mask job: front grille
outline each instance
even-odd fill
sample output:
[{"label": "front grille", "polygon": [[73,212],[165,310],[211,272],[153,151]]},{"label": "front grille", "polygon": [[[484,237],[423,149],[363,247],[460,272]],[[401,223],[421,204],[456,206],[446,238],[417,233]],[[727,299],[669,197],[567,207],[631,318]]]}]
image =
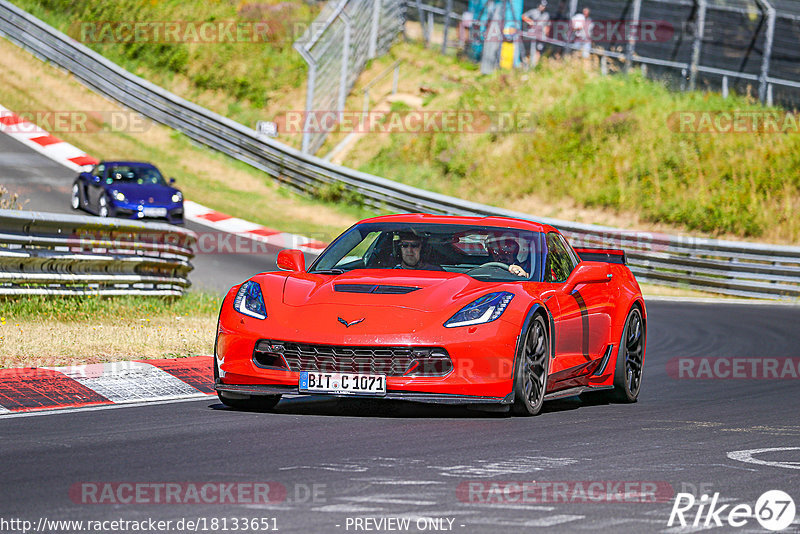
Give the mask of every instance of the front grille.
[{"label": "front grille", "polygon": [[402,376],[409,370],[413,361],[427,361],[431,356],[439,360],[444,358],[450,363],[446,351],[440,348],[408,347],[386,347],[322,345],[262,340],[258,344],[258,350],[265,351],[270,347],[269,351],[281,354],[292,372],[308,371],[377,374],[389,376]]}]

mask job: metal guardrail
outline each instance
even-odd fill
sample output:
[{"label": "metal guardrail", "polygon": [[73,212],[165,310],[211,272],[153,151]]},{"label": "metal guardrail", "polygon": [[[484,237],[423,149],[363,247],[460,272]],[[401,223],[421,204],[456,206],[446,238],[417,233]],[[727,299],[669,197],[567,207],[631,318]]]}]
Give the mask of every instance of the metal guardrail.
[{"label": "metal guardrail", "polygon": [[112,219],[103,220],[96,217],[13,210],[0,210],[0,295],[21,294],[71,295],[76,294],[180,296],[191,284],[188,278],[196,238],[193,232],[166,224]]},{"label": "metal guardrail", "polygon": [[185,100],[128,72],[79,43],[5,1],[0,0],[0,34],[42,58],[66,69],[88,87],[158,122],[178,130],[192,139],[266,172],[276,179],[302,192],[312,193],[327,184],[341,183],[360,194],[366,205],[382,210],[439,213],[461,215],[498,215],[534,220],[558,227],[575,245],[595,245],[620,247],[629,251],[629,265],[639,280],[741,296],[780,299],[800,298],[800,248],[634,232],[612,228],[532,216],[426,191],[327,162],[270,139],[259,137],[255,131]]}]

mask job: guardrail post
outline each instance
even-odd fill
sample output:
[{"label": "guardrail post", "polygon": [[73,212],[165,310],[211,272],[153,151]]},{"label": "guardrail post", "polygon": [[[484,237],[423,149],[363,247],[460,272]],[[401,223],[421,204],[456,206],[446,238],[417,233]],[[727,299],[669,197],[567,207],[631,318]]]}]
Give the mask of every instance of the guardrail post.
[{"label": "guardrail post", "polygon": [[692,55],[690,69],[689,89],[693,91],[696,86],[696,81],[702,46],[702,41],[704,37],[705,24],[707,5],[706,0],[696,0],[696,4],[698,8],[696,25],[694,39],[692,49]]},{"label": "guardrail post", "polygon": [[429,11],[427,14],[426,35],[426,46],[430,45],[432,40],[432,36],[434,25],[434,17],[433,13]]},{"label": "guardrail post", "polygon": [[444,19],[444,24],[443,39],[442,48],[441,52],[443,55],[447,53],[448,39],[448,32],[449,28],[450,20],[453,4],[453,0],[447,0],[446,5]]},{"label": "guardrail post", "polygon": [[729,85],[728,78],[727,76],[723,76],[722,83],[722,95],[724,99],[727,99],[729,95]]},{"label": "guardrail post", "polygon": [[758,0],[767,13],[767,26],[765,38],[764,52],[762,58],[762,62],[759,80],[759,99],[763,104],[767,97],[767,89],[770,64],[774,38],[776,14],[776,10],[768,0]]},{"label": "guardrail post", "polygon": [[393,95],[397,93],[399,80],[399,63],[395,66],[393,75],[392,92]]},{"label": "guardrail post", "polygon": [[[636,39],[641,37],[640,33],[638,30],[640,24],[641,4],[641,0],[634,0],[633,11],[630,20],[630,27],[628,30],[630,32],[630,37],[627,44],[626,53],[626,59],[625,70],[626,72],[630,70],[634,54],[635,54],[635,45]],[[635,34],[632,31],[635,27],[637,30]]]}]

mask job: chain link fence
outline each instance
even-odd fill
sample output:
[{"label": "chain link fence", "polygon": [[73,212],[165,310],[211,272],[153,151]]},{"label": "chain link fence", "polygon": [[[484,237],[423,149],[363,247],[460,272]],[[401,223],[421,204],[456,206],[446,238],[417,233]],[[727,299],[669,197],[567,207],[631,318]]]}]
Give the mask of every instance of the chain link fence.
[{"label": "chain link fence", "polygon": [[324,5],[321,13],[294,45],[308,64],[306,111],[303,129],[302,151],[309,154],[315,154],[325,140],[333,125],[337,122],[337,114],[343,110],[346,98],[369,59],[386,53],[397,35],[402,31],[404,20],[404,0],[333,0]]},{"label": "chain link fence", "polygon": [[[706,88],[726,94],[731,90],[756,97],[766,104],[777,104],[792,109],[800,108],[800,0],[550,0],[545,8],[551,20],[548,36],[538,41],[545,43],[545,54],[569,53],[580,47],[569,36],[569,20],[586,6],[591,10],[595,38],[591,44],[591,53],[619,63],[620,68],[645,65],[649,76],[663,79],[676,89]],[[466,28],[476,8],[484,11],[492,1],[438,0],[407,0],[408,19],[413,24],[421,22],[423,38],[428,46],[442,46],[442,51],[465,48],[470,34]],[[516,36],[518,55],[529,55],[531,41],[536,37],[532,32],[524,31]],[[487,31],[475,18],[472,24],[472,35]],[[640,36],[631,38],[625,31],[650,27],[652,32],[640,31]],[[537,7],[539,0],[524,0],[523,11]]]}]

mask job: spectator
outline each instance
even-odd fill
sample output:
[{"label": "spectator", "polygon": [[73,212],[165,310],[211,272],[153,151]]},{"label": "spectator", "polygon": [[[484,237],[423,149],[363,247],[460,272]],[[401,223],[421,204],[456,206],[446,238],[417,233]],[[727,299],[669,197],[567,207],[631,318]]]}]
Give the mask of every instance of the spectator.
[{"label": "spectator", "polygon": [[589,17],[590,11],[589,7],[584,7],[581,13],[576,13],[571,20],[571,28],[573,36],[573,42],[577,43],[582,53],[582,58],[589,58],[592,44],[591,35],[591,28],[592,22]]},{"label": "spectator", "polygon": [[422,261],[422,256],[426,243],[423,237],[412,231],[400,233],[400,239],[398,245],[400,253],[401,262],[394,268],[399,269],[434,270],[439,271],[444,270],[439,266]]},{"label": "spectator", "polygon": [[520,246],[516,239],[508,236],[490,236],[486,245],[489,254],[493,261],[508,265],[509,272],[521,277],[528,278],[529,274],[520,264],[518,257]]},{"label": "spectator", "polygon": [[530,65],[535,66],[538,62],[544,45],[543,41],[549,36],[550,16],[546,10],[547,0],[542,0],[537,7],[522,14],[522,20],[529,25],[528,34],[532,36],[531,40],[529,56],[530,60]]}]

